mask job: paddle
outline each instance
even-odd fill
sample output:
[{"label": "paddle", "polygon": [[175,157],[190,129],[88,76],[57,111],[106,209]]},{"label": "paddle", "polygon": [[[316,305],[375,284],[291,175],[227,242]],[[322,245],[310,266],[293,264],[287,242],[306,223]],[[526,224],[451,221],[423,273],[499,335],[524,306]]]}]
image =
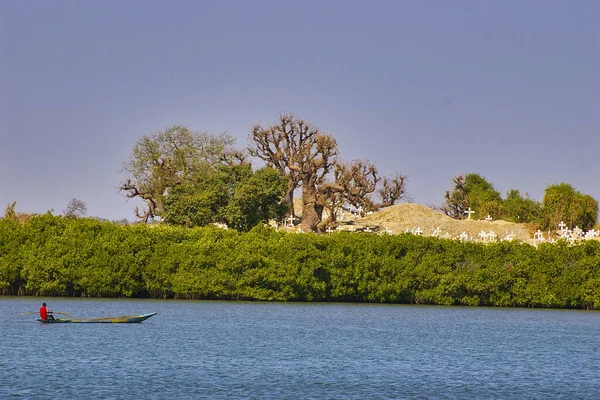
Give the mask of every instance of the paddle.
[{"label": "paddle", "polygon": [[[55,311],[51,312],[48,313],[55,314],[59,314],[67,316],[72,317],[72,315],[67,313]],[[34,311],[32,312],[25,312],[18,315],[21,316],[34,314],[37,314],[38,312],[39,311]]]},{"label": "paddle", "polygon": [[72,317],[72,315],[67,313],[54,311],[50,313],[56,314],[59,314],[67,316]]},{"label": "paddle", "polygon": [[38,311],[34,311],[32,312],[26,312],[18,314],[18,316],[22,316],[27,315],[34,314],[38,313]]}]

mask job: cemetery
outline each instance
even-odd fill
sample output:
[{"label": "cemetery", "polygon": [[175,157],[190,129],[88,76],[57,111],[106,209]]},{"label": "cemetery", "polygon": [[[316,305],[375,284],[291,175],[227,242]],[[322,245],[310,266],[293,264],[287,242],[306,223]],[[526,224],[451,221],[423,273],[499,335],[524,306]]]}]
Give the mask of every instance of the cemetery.
[{"label": "cemetery", "polygon": [[[328,227],[324,233],[332,233],[345,231],[384,234],[403,234],[408,233],[419,236],[430,236],[439,238],[486,243],[515,240],[536,246],[542,243],[553,243],[562,239],[572,243],[583,240],[600,240],[600,231],[593,229],[585,231],[578,227],[569,228],[565,223],[561,222],[557,231],[549,231],[533,230],[528,225],[498,220],[494,220],[489,214],[483,220],[478,220],[473,217],[474,211],[469,208],[465,212],[464,220],[457,220],[424,205],[413,203],[402,203],[362,216],[355,210],[337,212],[337,227]],[[301,207],[296,207],[296,217],[287,219],[285,223],[285,230],[302,233],[295,225],[300,221]]]}]

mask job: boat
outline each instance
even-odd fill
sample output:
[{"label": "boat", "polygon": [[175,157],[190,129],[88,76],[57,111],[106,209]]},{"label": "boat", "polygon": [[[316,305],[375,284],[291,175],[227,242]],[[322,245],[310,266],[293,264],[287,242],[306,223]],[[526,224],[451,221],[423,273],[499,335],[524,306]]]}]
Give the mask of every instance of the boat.
[{"label": "boat", "polygon": [[120,316],[100,318],[76,319],[64,319],[60,318],[50,319],[42,320],[44,319],[37,319],[37,321],[44,323],[139,323],[157,314],[158,313],[150,313],[134,316]]}]

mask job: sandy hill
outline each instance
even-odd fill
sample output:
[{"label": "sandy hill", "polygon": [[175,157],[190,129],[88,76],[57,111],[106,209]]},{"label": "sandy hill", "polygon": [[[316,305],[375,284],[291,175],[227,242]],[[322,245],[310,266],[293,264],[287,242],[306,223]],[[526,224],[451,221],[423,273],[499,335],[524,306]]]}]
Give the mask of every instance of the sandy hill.
[{"label": "sandy hill", "polygon": [[[439,228],[439,237],[443,236],[455,238],[465,232],[472,238],[478,238],[480,233],[493,231],[500,239],[511,233],[516,240],[529,241],[534,233],[529,231],[525,225],[502,221],[456,220],[441,213],[429,207],[412,203],[406,203],[392,206],[359,218],[354,222],[352,214],[346,213],[345,221],[341,221],[341,227],[345,230],[363,230],[367,228],[376,231],[390,230],[393,234],[398,234],[419,229],[423,232],[423,235],[430,236],[436,228]],[[300,216],[302,209],[300,199],[295,199],[294,203],[296,214]]]},{"label": "sandy hill", "polygon": [[[435,230],[439,231],[437,236],[444,238],[457,238],[466,232],[469,238],[481,241],[491,240],[489,236],[483,238],[480,234],[493,232],[496,236],[496,240],[510,238],[535,245],[533,238],[535,230],[534,225],[521,224],[500,220],[492,221],[469,219],[457,220],[447,216],[427,206],[413,203],[403,203],[391,206],[365,216],[356,218],[350,212],[344,212],[344,220],[338,221],[340,225],[338,229],[354,231],[370,230],[375,232],[386,231],[396,234],[419,231],[425,236],[432,236]],[[302,216],[302,200],[294,198],[295,215]],[[555,231],[552,235],[553,240],[558,239]],[[544,232],[544,237],[548,240],[548,233]],[[594,239],[600,241],[600,236]]]},{"label": "sandy hill", "polygon": [[439,228],[440,236],[448,235],[455,238],[465,232],[471,237],[478,239],[480,232],[494,232],[500,239],[510,234],[515,239],[523,241],[530,241],[532,234],[525,225],[498,220],[492,221],[468,219],[462,220],[456,220],[426,206],[412,203],[405,203],[388,207],[356,220],[356,226],[391,230],[393,234],[398,234],[419,229],[426,235],[431,235],[435,229]]},{"label": "sandy hill", "polygon": [[[473,219],[457,220],[447,216],[429,207],[414,203],[400,203],[365,216],[357,218],[355,224],[352,214],[345,212],[345,221],[340,221],[343,230],[363,230],[367,228],[376,231],[388,230],[395,234],[401,234],[407,231],[414,231],[420,228],[424,236],[431,236],[435,229],[439,227],[439,236],[456,238],[465,232],[472,238],[477,239],[482,231],[488,233],[492,230],[501,240],[510,234],[514,239],[530,243],[534,232],[526,225],[499,220],[495,221],[477,220]],[[300,199],[294,199],[294,206],[296,215],[301,216],[302,204]]]}]

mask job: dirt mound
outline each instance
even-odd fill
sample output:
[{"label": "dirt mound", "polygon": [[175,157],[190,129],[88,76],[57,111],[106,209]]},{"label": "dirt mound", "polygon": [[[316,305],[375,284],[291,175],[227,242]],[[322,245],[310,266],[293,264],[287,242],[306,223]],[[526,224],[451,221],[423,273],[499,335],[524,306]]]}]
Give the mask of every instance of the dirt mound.
[{"label": "dirt mound", "polygon": [[439,237],[457,238],[464,232],[474,239],[481,239],[480,235],[483,231],[488,234],[492,232],[497,235],[497,239],[504,239],[507,235],[511,235],[513,239],[529,242],[533,234],[523,225],[500,220],[496,221],[476,220],[471,219],[455,220],[427,206],[411,203],[393,205],[358,219],[354,225],[355,229],[387,230],[393,234],[400,234],[408,231],[413,232],[421,231],[424,236],[431,236],[436,229]]}]

